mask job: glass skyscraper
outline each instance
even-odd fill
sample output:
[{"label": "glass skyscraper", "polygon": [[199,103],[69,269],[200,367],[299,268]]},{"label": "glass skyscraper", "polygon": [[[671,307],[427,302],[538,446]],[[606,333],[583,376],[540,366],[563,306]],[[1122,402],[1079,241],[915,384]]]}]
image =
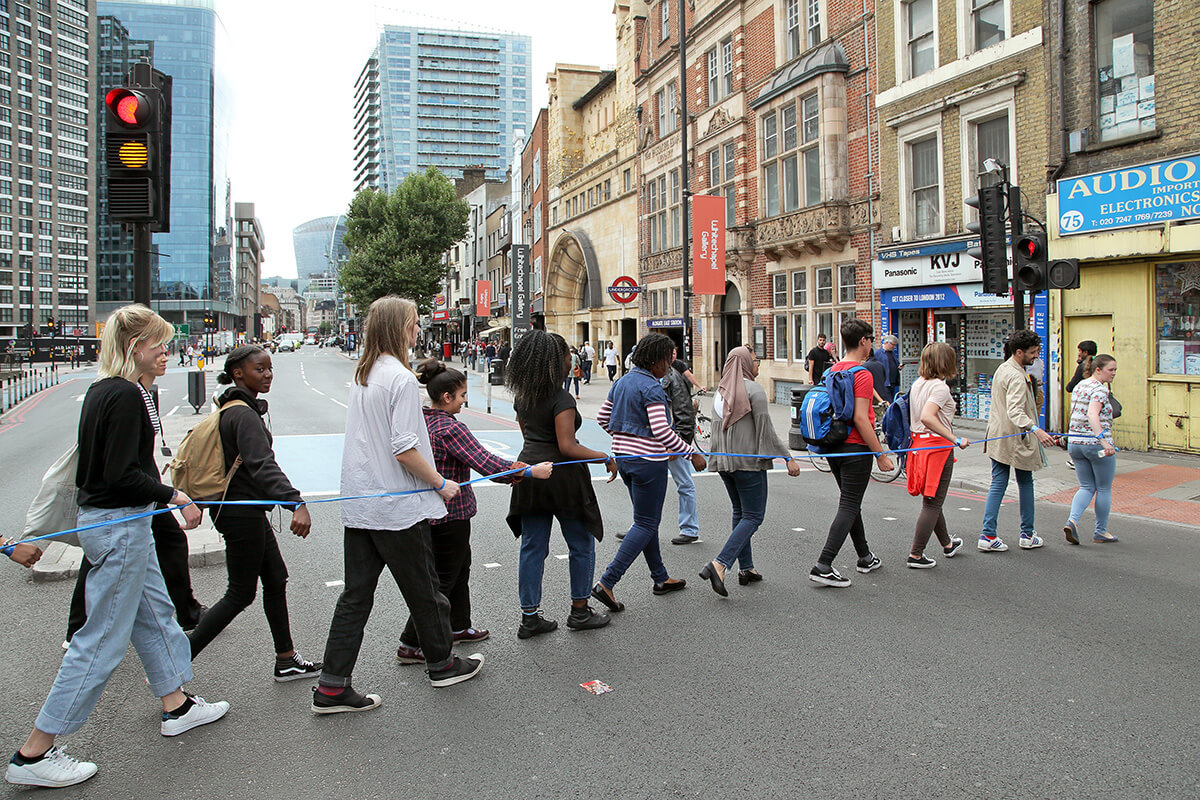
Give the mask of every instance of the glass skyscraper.
[{"label": "glass skyscraper", "polygon": [[514,131],[529,132],[531,116],[531,37],[523,36],[386,25],[377,46],[361,72],[355,88],[356,133],[355,188],[376,187],[390,192],[411,172],[435,166],[452,178],[461,177],[464,167],[485,167],[488,181],[503,181],[508,164],[508,150]]},{"label": "glass skyscraper", "polygon": [[346,231],[345,218],[340,215],[317,218],[301,224],[293,229],[293,242],[297,277],[303,278],[327,273],[336,279],[339,266],[350,256],[343,242]]},{"label": "glass skyscraper", "polygon": [[[98,16],[112,18],[106,29],[118,31],[134,44],[132,52],[143,51],[152,58],[153,67],[173,77],[172,120],[171,210],[170,233],[153,233],[156,262],[152,264],[152,291],[154,308],[174,323],[191,322],[193,331],[201,330],[203,312],[209,309],[218,313],[220,327],[235,327],[232,266],[229,254],[231,219],[230,187],[227,175],[228,136],[231,108],[230,93],[218,67],[216,55],[225,33],[211,0],[102,0],[97,5]],[[106,287],[98,301],[98,313],[102,315],[132,300],[132,282],[117,276],[122,260],[118,255],[101,254],[99,285]],[[97,95],[101,104],[108,86],[104,82],[120,75],[116,64],[101,62]],[[128,57],[128,51],[115,46],[105,50],[102,42],[100,57]],[[116,246],[120,240],[110,234],[105,242]]]}]

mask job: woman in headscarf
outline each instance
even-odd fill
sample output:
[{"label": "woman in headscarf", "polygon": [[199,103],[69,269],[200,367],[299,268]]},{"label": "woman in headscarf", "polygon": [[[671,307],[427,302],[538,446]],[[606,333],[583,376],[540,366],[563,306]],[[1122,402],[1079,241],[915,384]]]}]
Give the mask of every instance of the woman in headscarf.
[{"label": "woman in headscarf", "polygon": [[771,469],[774,456],[786,461],[788,475],[800,475],[799,465],[775,431],[769,415],[768,400],[765,391],[755,380],[759,371],[759,360],[749,348],[740,345],[728,353],[714,400],[714,418],[710,470],[720,475],[732,503],[732,530],[721,552],[699,572],[700,577],[709,580],[715,592],[723,596],[729,595],[724,584],[725,573],[737,561],[739,565],[738,581],[743,585],[762,580],[762,575],[754,568],[750,539],[764,519],[767,495],[767,471]]}]

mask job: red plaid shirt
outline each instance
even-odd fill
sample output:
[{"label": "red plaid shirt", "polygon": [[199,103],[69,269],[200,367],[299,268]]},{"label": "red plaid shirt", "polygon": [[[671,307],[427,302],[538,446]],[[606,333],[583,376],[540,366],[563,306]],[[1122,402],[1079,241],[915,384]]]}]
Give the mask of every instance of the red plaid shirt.
[{"label": "red plaid shirt", "polygon": [[[472,468],[481,475],[496,474],[513,468],[512,462],[500,458],[483,447],[466,426],[444,410],[426,407],[423,411],[431,442],[436,468],[443,477],[461,484],[469,479]],[[469,519],[477,513],[477,502],[472,487],[464,485],[458,495],[446,503],[447,515],[432,524]],[[497,479],[497,482],[510,483],[519,476],[515,474]]]}]

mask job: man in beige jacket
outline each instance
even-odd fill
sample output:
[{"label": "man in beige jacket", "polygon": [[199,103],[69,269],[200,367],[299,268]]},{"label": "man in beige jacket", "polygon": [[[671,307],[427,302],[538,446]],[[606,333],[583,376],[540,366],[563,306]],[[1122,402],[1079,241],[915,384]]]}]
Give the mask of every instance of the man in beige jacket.
[{"label": "man in beige jacket", "polygon": [[1024,550],[1042,547],[1044,543],[1034,528],[1034,510],[1033,472],[1046,465],[1041,446],[1054,443],[1052,437],[1038,427],[1039,415],[1043,394],[1037,379],[1027,373],[1026,369],[1040,356],[1041,340],[1037,334],[1028,330],[1018,330],[1009,338],[1007,350],[1012,356],[997,368],[992,380],[992,401],[986,437],[999,440],[985,443],[985,451],[992,460],[992,483],[987,497],[978,549],[987,552],[1003,552],[1009,548],[997,535],[997,517],[1009,481],[1010,469],[1015,470],[1018,488],[1021,525],[1019,544]]}]

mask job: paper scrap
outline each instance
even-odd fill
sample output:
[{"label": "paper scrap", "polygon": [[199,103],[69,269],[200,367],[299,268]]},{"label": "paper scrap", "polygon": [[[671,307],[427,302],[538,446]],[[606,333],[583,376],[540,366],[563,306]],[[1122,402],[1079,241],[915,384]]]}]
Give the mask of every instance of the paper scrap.
[{"label": "paper scrap", "polygon": [[598,680],[594,680],[580,684],[580,686],[590,693],[598,695],[613,691],[612,687]]}]

